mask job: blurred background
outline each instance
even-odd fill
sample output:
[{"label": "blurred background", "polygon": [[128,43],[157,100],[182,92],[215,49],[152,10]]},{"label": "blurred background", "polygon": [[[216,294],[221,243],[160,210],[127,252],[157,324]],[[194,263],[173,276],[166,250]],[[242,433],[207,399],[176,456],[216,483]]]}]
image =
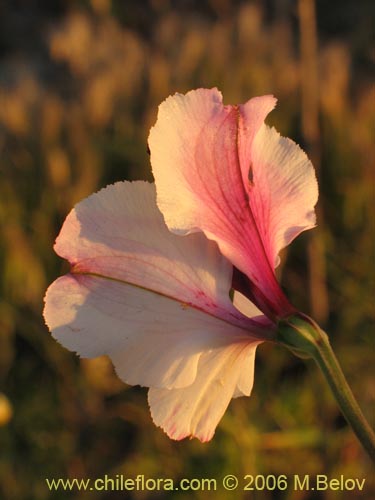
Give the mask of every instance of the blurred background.
[{"label": "blurred background", "polygon": [[76,202],[107,184],[124,179],[152,179],[147,151],[147,132],[156,119],[157,105],[170,94],[198,87],[219,87],[226,103],[241,103],[253,96],[273,93],[280,102],[266,121],[303,146],[313,160],[320,180],[319,225],[314,231],[301,235],[284,255],[278,274],[289,296],[299,308],[315,317],[330,334],[332,344],[362,409],[370,420],[374,396],[374,345],[370,334],[374,327],[374,152],[371,133],[375,124],[374,88],[371,84],[373,6],[367,0],[266,0],[262,1],[208,0],[80,0],[16,0],[0,4],[0,497],[10,500],[112,498],[146,499],[167,497],[167,493],[125,492],[49,492],[44,478],[95,478],[110,475],[187,478],[253,474],[304,474],[367,478],[365,491],[285,492],[204,492],[175,493],[167,498],[328,499],[375,498],[370,476],[370,462],[342,417],[323,378],[312,362],[303,362],[277,346],[265,345],[258,350],[253,396],[233,400],[211,443],[202,445],[197,440],[173,442],[151,423],[145,389],[127,387],[117,379],[107,359],[81,360],[53,341],[42,319],[43,297],[47,286],[68,268],[51,249],[65,216]]}]

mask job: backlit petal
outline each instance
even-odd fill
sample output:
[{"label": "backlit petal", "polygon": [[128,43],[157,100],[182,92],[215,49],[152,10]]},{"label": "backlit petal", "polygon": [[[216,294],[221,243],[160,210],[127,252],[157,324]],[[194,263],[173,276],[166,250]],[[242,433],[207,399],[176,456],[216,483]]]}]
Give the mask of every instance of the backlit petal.
[{"label": "backlit petal", "polygon": [[256,343],[238,342],[225,347],[213,349],[203,354],[199,360],[197,377],[194,383],[187,388],[169,390],[150,388],[149,393],[149,401],[152,417],[156,425],[160,426],[171,438],[179,440],[189,436],[196,437],[203,442],[209,441],[213,437],[215,430],[227,407],[232,397],[237,396],[239,392],[246,395],[250,395],[253,384],[253,374]]},{"label": "backlit petal", "polygon": [[158,387],[183,387],[192,383],[196,375],[198,362],[204,351],[235,342],[253,342],[249,333],[201,311],[159,294],[121,282],[83,274],[73,274],[61,277],[50,286],[46,294],[45,318],[55,338],[66,347],[84,357],[94,357],[106,354],[110,356],[120,377],[127,383]]},{"label": "backlit petal", "polygon": [[[201,89],[187,94],[170,97],[160,106],[157,122],[151,130],[149,140],[152,166],[157,188],[158,205],[169,228],[176,233],[183,234],[200,230],[217,242],[223,254],[239,269],[248,276],[263,294],[274,302],[276,313],[285,313],[284,308],[288,306],[276,281],[274,270],[278,251],[299,232],[313,226],[313,208],[318,193],[313,169],[303,152],[289,141],[273,134],[266,136],[263,120],[276,103],[273,97],[267,96],[252,99],[242,106],[223,106],[220,93],[216,89],[210,90]],[[308,192],[304,205],[299,193]],[[276,195],[277,202],[269,202]]]},{"label": "backlit petal", "polygon": [[69,214],[56,241],[55,251],[70,262],[74,273],[93,274],[119,280],[149,289],[197,307],[225,319],[241,322],[241,316],[232,305],[228,295],[231,286],[232,266],[219,252],[217,245],[200,234],[189,235],[186,239],[170,234],[156,205],[154,184],[139,182],[119,182],[104,189],[80,202]]},{"label": "backlit petal", "polygon": [[147,183],[117,183],[82,201],[69,215],[56,242],[56,251],[72,263],[72,273],[57,280],[51,285],[46,295],[44,317],[55,338],[68,348],[86,357],[108,354],[112,359],[121,378],[128,383],[160,387],[183,387],[193,382],[201,353],[210,347],[229,343],[240,337],[252,341],[256,332],[258,339],[265,339],[270,333],[262,318],[257,321],[246,318],[231,303],[228,295],[231,279],[231,267],[220,254],[215,244],[199,233],[183,239],[169,232],[156,206],[154,187]]},{"label": "backlit petal", "polygon": [[283,137],[274,129],[263,124],[255,138],[252,151],[253,175],[253,186],[250,190],[249,200],[252,211],[269,259],[275,267],[279,263],[278,255],[281,249],[288,245],[300,232],[314,227],[316,222],[314,208],[318,198],[318,187],[313,166],[299,146],[289,139]]}]

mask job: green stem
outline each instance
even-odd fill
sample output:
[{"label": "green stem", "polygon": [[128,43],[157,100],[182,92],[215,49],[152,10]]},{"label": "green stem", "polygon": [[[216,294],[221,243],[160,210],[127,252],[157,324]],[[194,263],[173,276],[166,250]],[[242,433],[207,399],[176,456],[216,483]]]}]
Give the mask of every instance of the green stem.
[{"label": "green stem", "polygon": [[310,318],[302,313],[298,313],[279,322],[279,326],[277,340],[288,348],[297,355],[301,357],[313,358],[320,368],[326,379],[335,397],[344,416],[361,443],[372,459],[375,461],[375,435],[361,411],[347,382],[336,357],[330,345],[327,334]]}]

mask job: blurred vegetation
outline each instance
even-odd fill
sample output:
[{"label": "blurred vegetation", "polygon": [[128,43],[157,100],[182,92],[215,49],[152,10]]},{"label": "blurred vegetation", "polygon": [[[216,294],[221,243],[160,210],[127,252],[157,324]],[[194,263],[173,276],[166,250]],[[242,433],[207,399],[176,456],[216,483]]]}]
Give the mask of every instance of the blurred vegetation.
[{"label": "blurred vegetation", "polygon": [[81,360],[55,343],[42,321],[43,295],[49,283],[66,271],[66,267],[51,248],[64,218],[76,202],[107,184],[121,179],[152,179],[146,147],[148,131],[156,117],[157,105],[169,94],[199,87],[219,87],[227,104],[243,102],[252,96],[273,93],[280,103],[267,122],[305,147],[316,161],[320,179],[319,224],[313,235],[303,234],[285,254],[279,274],[290,298],[306,313],[315,313],[329,333],[336,352],[359,403],[370,419],[374,396],[374,345],[371,337],[374,327],[374,156],[375,94],[370,79],[371,1],[316,1],[316,23],[313,8],[303,20],[303,0],[234,1],[226,0],[153,0],[138,2],[115,0],[57,1],[19,1],[0,3],[0,294],[0,497],[12,500],[75,498],[166,498],[145,492],[89,493],[48,492],[44,477],[92,477],[144,474],[149,477],[222,477],[226,474],[305,474],[367,478],[366,492],[257,492],[208,492],[173,493],[173,498],[325,499],[374,498],[369,461],[342,417],[321,375],[313,364],[302,362],[280,348],[268,344],[260,348],[256,363],[255,385],[252,397],[233,400],[211,443],[203,445],[196,441],[172,442],[152,424],[144,389],[128,388],[117,379],[107,359]]}]

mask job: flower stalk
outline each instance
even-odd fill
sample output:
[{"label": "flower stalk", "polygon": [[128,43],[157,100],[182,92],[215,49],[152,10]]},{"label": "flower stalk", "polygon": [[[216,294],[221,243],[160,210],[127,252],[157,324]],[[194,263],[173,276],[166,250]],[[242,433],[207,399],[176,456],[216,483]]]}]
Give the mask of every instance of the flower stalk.
[{"label": "flower stalk", "polygon": [[288,317],[280,321],[278,327],[277,339],[279,343],[284,345],[296,355],[303,358],[313,358],[320,368],[328,383],[344,416],[370,457],[375,461],[375,435],[363,414],[348,384],[337,359],[331,347],[327,334],[309,317],[300,312],[298,314]]}]

